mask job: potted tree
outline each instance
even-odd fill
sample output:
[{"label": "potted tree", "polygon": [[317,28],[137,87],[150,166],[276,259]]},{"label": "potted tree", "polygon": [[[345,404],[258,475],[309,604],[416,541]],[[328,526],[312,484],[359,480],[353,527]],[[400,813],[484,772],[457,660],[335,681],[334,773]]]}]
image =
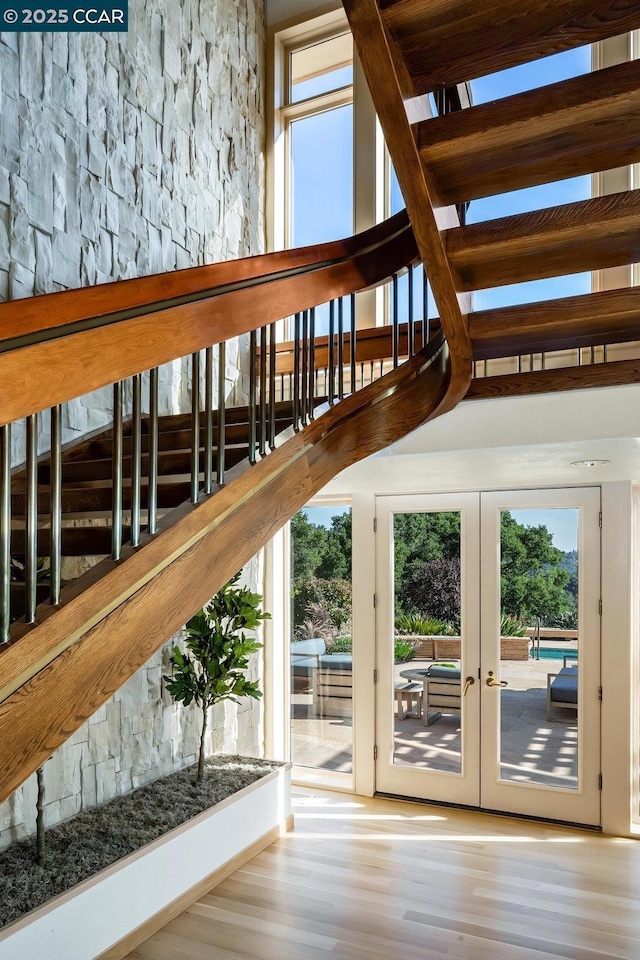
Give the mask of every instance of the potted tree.
[{"label": "potted tree", "polygon": [[227,700],[238,702],[239,697],[248,696],[258,700],[262,695],[257,682],[248,680],[245,674],[249,656],[261,648],[262,644],[244,631],[254,631],[270,614],[260,610],[261,596],[244,587],[237,586],[239,572],[212,599],[207,605],[190,619],[186,626],[186,651],[175,646],[170,660],[173,670],[171,675],[162,677],[171,696],[186,706],[193,702],[200,708],[202,714],[201,731],[196,781],[202,780],[204,773],[206,735],[209,709],[217,703]]}]

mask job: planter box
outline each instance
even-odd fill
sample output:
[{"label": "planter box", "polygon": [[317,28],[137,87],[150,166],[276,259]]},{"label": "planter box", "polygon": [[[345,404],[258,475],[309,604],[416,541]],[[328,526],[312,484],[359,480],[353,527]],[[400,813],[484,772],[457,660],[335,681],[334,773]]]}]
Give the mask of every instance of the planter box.
[{"label": "planter box", "polygon": [[[459,660],[461,655],[461,638],[437,636],[428,637],[403,635],[397,639],[412,641],[416,643],[415,652],[415,659],[444,660]],[[501,659],[512,660],[528,660],[531,642],[529,637],[501,637]]]},{"label": "planter box", "polygon": [[290,803],[291,765],[281,767],[184,824],[9,925],[0,932],[0,957],[15,960],[120,960],[211,888],[267,846],[291,826]]}]

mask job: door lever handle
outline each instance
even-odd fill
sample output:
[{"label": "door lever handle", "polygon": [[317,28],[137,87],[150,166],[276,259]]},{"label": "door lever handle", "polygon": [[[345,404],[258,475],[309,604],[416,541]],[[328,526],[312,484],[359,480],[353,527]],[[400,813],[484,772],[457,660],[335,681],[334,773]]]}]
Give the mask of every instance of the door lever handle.
[{"label": "door lever handle", "polygon": [[505,687],[509,684],[505,681],[501,680],[496,680],[493,674],[493,671],[489,671],[489,674],[486,681],[486,685],[490,687]]},{"label": "door lever handle", "polygon": [[470,686],[474,684],[475,680],[474,676],[469,676],[465,679],[464,688],[463,686],[462,696],[465,697]]}]

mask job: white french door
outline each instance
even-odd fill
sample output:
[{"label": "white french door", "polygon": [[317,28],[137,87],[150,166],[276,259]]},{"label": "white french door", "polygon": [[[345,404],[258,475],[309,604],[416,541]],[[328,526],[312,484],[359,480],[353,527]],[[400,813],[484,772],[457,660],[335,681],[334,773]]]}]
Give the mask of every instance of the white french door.
[{"label": "white french door", "polygon": [[[600,823],[600,570],[599,489],[585,488],[377,498],[377,586],[376,789],[381,792],[594,825]],[[548,640],[500,637],[513,631],[513,619],[501,618],[501,612],[526,608],[529,628],[535,625],[532,609],[545,620],[555,613],[557,627],[547,631]],[[416,612],[440,621],[435,638],[416,639]],[[413,656],[396,646],[402,628],[412,638]],[[411,658],[398,663],[397,653]]]}]

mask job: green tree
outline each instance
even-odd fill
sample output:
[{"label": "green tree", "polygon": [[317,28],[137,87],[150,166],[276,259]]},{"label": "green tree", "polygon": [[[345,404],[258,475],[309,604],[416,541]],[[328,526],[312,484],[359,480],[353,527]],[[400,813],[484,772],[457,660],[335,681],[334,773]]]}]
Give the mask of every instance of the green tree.
[{"label": "green tree", "polygon": [[299,511],[292,519],[290,524],[292,548],[292,576],[294,581],[307,579],[315,576],[318,567],[322,561],[324,551],[326,547],[327,531],[325,527],[312,523],[303,511]]},{"label": "green tree", "polygon": [[209,708],[227,699],[238,703],[238,697],[248,696],[258,700],[262,696],[257,681],[249,681],[244,673],[249,664],[248,657],[262,647],[261,643],[245,633],[256,629],[264,619],[270,619],[270,614],[260,611],[261,596],[244,587],[235,586],[241,574],[237,573],[212,599],[207,605],[190,619],[186,626],[187,639],[185,653],[176,646],[170,659],[173,670],[171,676],[163,676],[167,690],[173,698],[187,706],[193,702],[202,710],[202,722],[196,780],[201,781],[204,773],[205,741]]},{"label": "green tree", "polygon": [[[424,578],[427,565],[434,561],[448,560],[457,561],[459,571],[460,545],[460,514],[456,512],[439,512],[435,513],[399,513],[394,516],[394,561],[395,607],[397,615],[430,615],[446,619],[442,613],[428,614],[427,609],[422,609],[408,596],[406,588],[409,583],[416,585],[416,592],[420,593],[419,583]],[[446,607],[455,606],[455,598]],[[459,582],[456,592],[459,598]]]},{"label": "green tree", "polygon": [[555,618],[570,608],[570,601],[566,590],[570,577],[569,572],[561,566],[564,559],[564,553],[553,545],[552,535],[544,525],[529,527],[517,522],[508,511],[503,511],[501,517],[501,606],[503,611],[516,617],[531,620],[537,616],[544,618]]},{"label": "green tree", "polygon": [[331,526],[326,532],[325,542],[321,552],[320,561],[315,571],[315,575],[321,579],[329,580],[336,579],[350,580],[352,564],[352,543],[351,510],[346,513],[334,516],[331,521]]}]

